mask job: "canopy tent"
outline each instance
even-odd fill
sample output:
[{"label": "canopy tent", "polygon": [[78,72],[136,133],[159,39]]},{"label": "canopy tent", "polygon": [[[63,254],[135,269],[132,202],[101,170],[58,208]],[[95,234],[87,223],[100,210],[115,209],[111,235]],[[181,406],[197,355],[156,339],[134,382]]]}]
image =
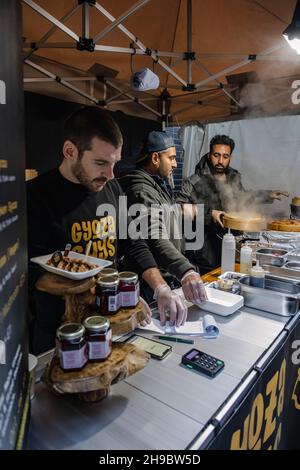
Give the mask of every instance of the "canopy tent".
[{"label": "canopy tent", "polygon": [[[179,124],[193,120],[204,122],[232,119],[243,116],[262,116],[298,113],[300,108],[291,101],[292,83],[297,78],[300,62],[300,57],[288,46],[281,33],[290,23],[297,0],[140,0],[135,3],[131,0],[120,0],[113,2],[109,0],[62,0],[58,2],[47,0],[23,0],[25,90],[33,91],[74,101],[95,103],[113,110],[120,109],[131,114],[161,121],[164,125]],[[135,92],[130,87],[130,78],[133,72],[143,67],[153,69],[160,79],[160,88],[146,92]]]}]

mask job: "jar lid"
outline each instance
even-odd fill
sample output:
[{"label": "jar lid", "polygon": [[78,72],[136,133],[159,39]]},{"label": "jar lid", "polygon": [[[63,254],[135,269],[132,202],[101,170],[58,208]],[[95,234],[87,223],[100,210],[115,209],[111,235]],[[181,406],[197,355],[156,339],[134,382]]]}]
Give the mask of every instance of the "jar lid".
[{"label": "jar lid", "polygon": [[98,278],[105,276],[118,276],[118,270],[115,268],[105,268],[101,270],[98,275]]},{"label": "jar lid", "polygon": [[119,280],[118,276],[102,276],[104,277],[100,277],[97,281],[97,284],[104,287],[115,286],[117,286],[119,282]]},{"label": "jar lid", "polygon": [[60,326],[57,330],[57,335],[58,339],[66,339],[70,340],[77,339],[83,336],[85,329],[83,325],[79,323],[67,323]]},{"label": "jar lid", "polygon": [[138,280],[138,275],[136,273],[128,271],[124,271],[119,273],[119,277],[120,281],[126,281],[137,282]]},{"label": "jar lid", "polygon": [[105,331],[109,328],[110,324],[110,323],[108,319],[104,317],[99,315],[94,315],[96,316],[91,316],[87,318],[84,320],[84,324],[85,328],[86,328],[93,331]]}]

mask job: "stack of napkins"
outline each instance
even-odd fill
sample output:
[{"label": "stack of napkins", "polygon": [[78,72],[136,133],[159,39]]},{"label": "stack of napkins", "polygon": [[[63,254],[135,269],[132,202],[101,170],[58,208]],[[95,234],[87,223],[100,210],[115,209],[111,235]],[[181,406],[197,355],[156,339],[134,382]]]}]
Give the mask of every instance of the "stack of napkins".
[{"label": "stack of napkins", "polygon": [[139,326],[138,328],[151,332],[157,333],[161,335],[181,335],[200,336],[204,338],[216,338],[219,334],[219,328],[216,323],[212,315],[206,314],[208,315],[204,315],[203,320],[193,321],[188,321],[182,326],[178,327],[169,325],[167,321],[165,326],[161,326],[159,319],[151,319],[151,323],[145,327]]}]

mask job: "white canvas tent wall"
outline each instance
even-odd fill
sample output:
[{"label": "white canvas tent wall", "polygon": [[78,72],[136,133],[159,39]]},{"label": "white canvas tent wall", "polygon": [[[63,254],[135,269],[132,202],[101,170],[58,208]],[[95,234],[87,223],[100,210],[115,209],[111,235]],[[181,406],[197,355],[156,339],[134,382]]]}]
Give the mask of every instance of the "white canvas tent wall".
[{"label": "white canvas tent wall", "polygon": [[[23,0],[25,89],[68,99],[105,105],[112,110],[121,109],[129,113],[162,121],[167,116],[168,123],[180,123],[192,120],[211,121],[230,119],[233,111],[238,115],[243,112],[243,105],[247,105],[247,112],[263,115],[298,113],[300,108],[291,102],[291,85],[299,73],[300,58],[289,47],[282,36],[282,32],[290,22],[297,0],[144,0],[92,1],[62,0],[58,2],[47,0]],[[154,67],[160,78],[161,88],[147,93],[135,93],[129,89],[131,70],[131,58],[134,71],[143,66]],[[234,91],[227,81],[227,75],[255,71],[260,82],[251,84],[241,101],[232,99]],[[92,52],[76,50],[81,38],[87,47],[95,48]]]},{"label": "white canvas tent wall", "polygon": [[219,123],[211,123],[205,126],[205,132],[203,136],[203,129],[196,126],[186,126],[183,130],[182,135],[183,145],[185,149],[185,177],[189,177],[195,170],[195,166],[203,155],[209,151],[209,141],[217,134],[229,135],[236,142],[231,162],[232,167],[241,172],[243,185],[247,189],[257,190],[262,189],[281,189],[290,192],[290,198],[283,197],[280,201],[258,207],[260,211],[273,218],[289,217],[291,200],[295,196],[300,194],[299,176],[300,172],[300,116],[279,116],[275,117],[238,120]]}]

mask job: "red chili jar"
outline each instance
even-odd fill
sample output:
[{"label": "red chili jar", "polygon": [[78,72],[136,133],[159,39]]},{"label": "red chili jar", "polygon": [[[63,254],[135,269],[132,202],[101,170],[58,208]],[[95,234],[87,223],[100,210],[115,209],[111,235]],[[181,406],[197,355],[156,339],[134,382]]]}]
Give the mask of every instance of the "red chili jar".
[{"label": "red chili jar", "polygon": [[117,276],[104,276],[97,280],[95,291],[96,295],[96,304],[99,308],[99,312],[103,315],[109,315],[117,313],[120,307],[119,300],[119,289],[118,291],[119,280]]},{"label": "red chili jar", "polygon": [[139,297],[140,291],[139,286],[138,275],[133,272],[125,271],[119,273],[119,285],[120,305],[125,308],[132,308],[136,307],[136,306],[139,301]]},{"label": "red chili jar", "polygon": [[85,337],[85,330],[84,326],[78,323],[66,323],[58,328],[56,336],[57,337],[56,344],[61,368],[65,371],[77,371],[82,369],[87,362],[87,349]]},{"label": "red chili jar", "polygon": [[92,316],[84,319],[84,326],[86,330],[86,339],[88,347],[88,360],[91,362],[101,362],[106,360],[111,353],[112,349],[112,332],[109,320],[102,316]]}]

